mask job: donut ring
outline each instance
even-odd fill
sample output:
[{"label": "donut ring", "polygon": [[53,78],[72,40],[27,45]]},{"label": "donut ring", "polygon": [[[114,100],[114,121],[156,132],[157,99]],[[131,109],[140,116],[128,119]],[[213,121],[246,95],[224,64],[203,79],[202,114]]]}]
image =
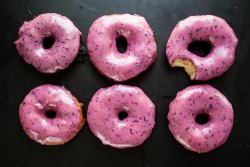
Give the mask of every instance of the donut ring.
[{"label": "donut ring", "polygon": [[78,100],[67,90],[63,87],[52,85],[47,84],[35,88],[29,92],[19,107],[19,113],[20,121],[26,134],[32,139],[41,144],[48,145],[56,145],[63,144],[67,142],[75,136],[83,126],[85,122],[85,120],[82,115],[82,108],[83,104],[78,102]]},{"label": "donut ring", "polygon": [[[197,85],[195,86],[190,86],[183,90],[179,92],[176,97],[171,103],[169,107],[168,119],[169,123],[169,128],[176,140],[186,148],[193,151],[200,153],[204,153],[212,150],[222,145],[227,139],[231,131],[234,119],[233,110],[231,105],[224,95],[214,88],[209,85]],[[205,122],[198,122],[197,118],[202,117],[204,118],[205,115],[207,118]]]},{"label": "donut ring", "polygon": [[143,143],[150,135],[155,124],[155,107],[151,100],[146,96],[142,90],[136,87],[129,86],[123,85],[116,85],[106,88],[99,89],[92,98],[89,104],[87,114],[87,121],[90,128],[94,135],[100,139],[104,145],[107,145],[118,148],[125,148],[134,147],[139,145]]},{"label": "donut ring", "polygon": [[[116,15],[103,16],[96,20],[92,25],[89,31],[87,39],[87,47],[90,55],[90,59],[94,65],[102,74],[111,79],[115,81],[120,82],[128,80],[135,77],[148,68],[152,64],[156,57],[157,52],[153,32],[146,21],[145,18],[137,15],[122,14]],[[125,53],[119,52],[116,45],[117,39],[124,38],[127,43],[127,48]]]},{"label": "donut ring", "polygon": [[[58,14],[52,13],[46,13],[38,16],[32,20],[28,22],[24,22],[24,24],[20,27],[19,32],[19,39],[15,42],[17,50],[19,53],[28,64],[32,64],[37,70],[43,73],[54,73],[66,68],[72,63],[76,56],[78,52],[80,45],[80,41],[81,33],[67,17]],[[54,39],[54,43],[49,48],[45,48],[43,45],[45,38],[50,38]]]},{"label": "donut ring", "polygon": [[[166,46],[166,53],[168,60],[172,67],[184,67],[186,71],[192,80],[208,80],[215,77],[222,75],[233,64],[235,57],[235,51],[238,41],[237,37],[236,37],[234,32],[228,24],[222,19],[218,17],[210,15],[204,15],[200,16],[191,16],[179,22],[174,29],[171,34]],[[195,41],[204,41],[210,43],[211,47],[210,53],[205,57],[200,57],[192,53],[187,49],[190,43]]]}]

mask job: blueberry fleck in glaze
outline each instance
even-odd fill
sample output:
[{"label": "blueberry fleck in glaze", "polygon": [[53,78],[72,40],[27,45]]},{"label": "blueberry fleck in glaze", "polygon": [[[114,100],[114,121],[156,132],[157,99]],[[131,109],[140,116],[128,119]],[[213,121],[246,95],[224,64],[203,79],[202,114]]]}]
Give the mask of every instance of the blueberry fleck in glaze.
[{"label": "blueberry fleck in glaze", "polygon": [[[174,67],[184,67],[186,71],[189,75],[192,80],[207,80],[221,75],[230,68],[234,61],[235,57],[235,51],[238,41],[237,37],[232,29],[226,22],[226,21],[218,17],[210,15],[204,15],[200,16],[191,16],[179,22],[174,29],[171,34],[166,47],[166,53],[169,63]],[[192,53],[188,49],[188,45],[195,41],[204,41],[210,43],[211,47],[212,47],[210,53],[205,57],[200,57]]]},{"label": "blueberry fleck in glaze", "polygon": [[[90,103],[88,107],[87,118],[88,123],[90,128],[94,135],[100,139],[104,145],[109,145],[113,147],[120,148],[125,148],[134,147],[139,145],[143,143],[150,135],[155,124],[155,107],[151,100],[148,98],[142,90],[136,87],[129,86],[123,85],[115,85],[110,87],[98,90],[92,98]],[[122,118],[122,119],[118,117],[120,112],[127,113],[126,117]]]},{"label": "blueberry fleck in glaze", "polygon": [[[41,144],[48,145],[59,145],[63,144],[67,142],[74,137],[83,126],[85,122],[85,120],[82,115],[82,108],[83,104],[78,102],[76,98],[67,90],[63,87],[52,85],[47,84],[35,88],[29,92],[19,107],[19,114],[20,120],[24,130],[28,136],[37,142]],[[51,111],[55,112],[55,117],[53,118],[47,116],[46,113]]]},{"label": "blueberry fleck in glaze", "polygon": [[[169,128],[176,140],[186,148],[193,151],[200,153],[205,153],[210,151],[224,144],[228,137],[231,131],[233,124],[234,116],[232,107],[230,103],[223,94],[222,94],[217,90],[209,85],[197,85],[195,86],[190,86],[183,90],[179,92],[176,97],[171,103],[169,107],[168,119],[169,121]],[[197,116],[202,115],[207,115],[208,120],[202,124],[196,121]]]},{"label": "blueberry fleck in glaze", "polygon": [[[94,22],[91,27],[88,34],[87,41],[87,45],[90,57],[90,59],[94,65],[102,74],[111,79],[117,82],[125,81],[135,77],[148,68],[152,64],[156,57],[157,53],[156,49],[157,49],[152,29],[149,26],[144,17],[136,15],[123,14],[121,15],[113,15],[105,16],[101,17]],[[125,53],[120,53],[117,48],[116,41],[121,37],[126,39],[127,43],[127,48]]]},{"label": "blueberry fleck in glaze", "polygon": [[[54,73],[66,68],[70,65],[75,58],[78,52],[80,45],[80,41],[81,33],[67,17],[53,13],[46,13],[38,16],[32,20],[23,24],[19,30],[19,39],[15,42],[17,50],[19,53],[28,64],[32,64],[37,70],[43,73]],[[43,42],[46,37],[50,37],[55,40],[53,45],[49,48],[44,48]]]}]

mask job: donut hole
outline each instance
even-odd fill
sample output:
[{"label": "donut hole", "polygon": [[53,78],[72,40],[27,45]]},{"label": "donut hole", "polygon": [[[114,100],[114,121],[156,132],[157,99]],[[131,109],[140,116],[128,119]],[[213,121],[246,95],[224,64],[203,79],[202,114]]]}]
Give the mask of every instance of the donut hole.
[{"label": "donut hole", "polygon": [[56,117],[56,111],[52,110],[49,110],[45,112],[46,117],[52,119]]},{"label": "donut hole", "polygon": [[211,49],[211,47],[212,47],[210,43],[205,41],[193,41],[195,42],[191,42],[188,46],[188,50],[192,53],[200,57],[205,57],[210,53]]},{"label": "donut hole", "polygon": [[120,111],[118,114],[118,116],[119,120],[123,120],[128,117],[128,113],[125,111]]},{"label": "donut hole", "polygon": [[116,44],[117,50],[121,53],[125,53],[127,49],[128,44],[126,38],[122,36],[118,37],[116,40]]},{"label": "donut hole", "polygon": [[51,36],[49,36],[44,38],[43,37],[43,42],[42,42],[44,50],[45,49],[50,49],[53,45],[55,42],[55,38]]},{"label": "donut hole", "polygon": [[205,114],[200,114],[195,117],[196,124],[197,123],[201,125],[208,123],[208,122],[210,119],[209,115],[204,113]]}]

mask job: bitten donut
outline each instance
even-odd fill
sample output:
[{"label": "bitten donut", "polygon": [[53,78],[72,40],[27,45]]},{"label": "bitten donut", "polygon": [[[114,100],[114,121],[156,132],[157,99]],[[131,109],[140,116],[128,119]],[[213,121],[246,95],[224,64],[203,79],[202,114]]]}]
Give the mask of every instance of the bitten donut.
[{"label": "bitten donut", "polygon": [[104,145],[108,145],[117,148],[125,148],[134,147],[139,145],[143,143],[150,135],[155,124],[155,107],[151,100],[148,98],[142,90],[136,87],[129,86],[123,85],[116,85],[109,87],[100,89],[96,92],[92,98],[88,107],[87,116],[87,121],[90,128],[94,135],[100,139]]},{"label": "bitten donut", "polygon": [[[137,15],[120,14],[118,15],[113,15],[103,16],[96,20],[92,25],[89,31],[87,39],[87,47],[90,55],[90,59],[94,65],[102,74],[111,79],[117,82],[125,81],[135,77],[148,68],[152,64],[156,57],[156,52],[157,47],[154,39],[154,35],[152,30],[149,26],[145,18]],[[117,48],[117,41],[121,39],[125,40],[127,44],[127,48],[124,53],[120,52]]]},{"label": "bitten donut", "polygon": [[224,95],[214,88],[209,85],[198,85],[194,86],[190,86],[183,90],[179,92],[176,97],[171,103],[169,109],[168,118],[169,124],[169,128],[176,140],[186,148],[199,153],[203,153],[208,152],[222,145],[227,139],[231,131],[234,119],[233,110],[231,105]]},{"label": "bitten donut", "polygon": [[19,39],[15,42],[17,50],[19,53],[28,64],[32,64],[37,70],[43,73],[54,73],[66,68],[70,65],[75,58],[78,52],[80,45],[80,39],[81,33],[67,17],[53,13],[46,13],[38,16],[32,20],[23,24],[19,30]]},{"label": "bitten donut", "polygon": [[63,87],[52,85],[47,84],[35,88],[29,92],[19,107],[19,114],[20,120],[24,130],[29,137],[37,142],[41,144],[48,145],[59,145],[63,144],[67,142],[74,137],[83,126],[85,122],[85,120],[82,115],[82,108],[83,104],[78,102],[78,100],[67,90]]},{"label": "bitten donut", "polygon": [[[238,41],[237,37],[231,27],[222,19],[218,17],[210,15],[203,15],[199,16],[191,16],[179,22],[174,29],[171,34],[167,43],[166,48],[166,53],[168,60],[172,67],[184,67],[186,72],[187,72],[192,80],[207,80],[221,75],[228,70],[233,63],[235,58],[235,51]],[[201,41],[209,43],[211,47],[210,53],[205,57],[200,57],[190,52],[188,49],[189,44],[196,41]]]}]

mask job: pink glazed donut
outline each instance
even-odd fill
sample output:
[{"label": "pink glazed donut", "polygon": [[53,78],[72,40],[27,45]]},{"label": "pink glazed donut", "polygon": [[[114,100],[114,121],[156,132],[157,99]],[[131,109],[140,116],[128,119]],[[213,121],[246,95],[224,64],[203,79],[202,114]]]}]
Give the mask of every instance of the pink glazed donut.
[{"label": "pink glazed donut", "polygon": [[210,151],[224,144],[228,137],[231,131],[233,123],[234,118],[232,106],[225,96],[217,90],[209,85],[197,85],[195,86],[190,86],[183,90],[179,92],[176,97],[171,103],[169,109],[168,117],[169,123],[169,128],[176,140],[186,148],[193,151],[200,153],[205,153]]},{"label": "pink glazed donut", "polygon": [[[37,70],[43,73],[54,73],[66,68],[70,65],[75,58],[78,52],[80,45],[80,39],[81,33],[67,17],[52,13],[46,13],[38,16],[29,22],[24,22],[24,23],[19,30],[19,39],[15,42],[17,50],[19,53],[28,64],[32,64]],[[45,45],[46,40],[48,43],[50,40],[50,44]]]},{"label": "pink glazed donut", "polygon": [[[184,67],[186,72],[187,72],[192,80],[208,80],[215,77],[222,75],[233,64],[235,57],[235,51],[238,41],[238,40],[234,32],[228,24],[222,19],[218,17],[210,15],[203,15],[201,16],[191,16],[186,19],[179,22],[174,29],[171,34],[166,47],[166,53],[168,60],[172,67]],[[200,57],[190,52],[188,49],[189,44],[196,41],[202,41],[207,42],[211,45],[211,49],[209,54],[205,57]]]},{"label": "pink glazed donut", "polygon": [[104,145],[108,145],[117,148],[125,148],[134,147],[139,145],[143,143],[150,135],[155,124],[155,107],[151,100],[148,98],[142,90],[136,87],[129,86],[123,85],[116,85],[98,90],[92,98],[88,107],[87,116],[87,121],[91,130],[94,134],[97,137],[101,140]]},{"label": "pink glazed donut", "polygon": [[[90,55],[90,59],[94,65],[102,74],[111,79],[117,82],[125,81],[135,77],[148,68],[152,64],[156,57],[157,53],[157,49],[152,29],[149,26],[145,18],[137,15],[121,14],[117,15],[113,15],[105,16],[101,17],[94,22],[91,27],[88,34],[87,41],[87,47]],[[125,39],[127,43],[127,48],[125,53],[121,53],[117,48],[116,41],[122,38]]]},{"label": "pink glazed donut", "polygon": [[20,120],[24,130],[29,137],[37,142],[41,144],[48,145],[58,145],[63,144],[67,142],[75,136],[83,126],[85,122],[85,120],[82,115],[82,108],[83,104],[78,102],[78,100],[67,90],[63,87],[52,85],[47,84],[35,88],[29,92],[19,107],[19,114]]}]

